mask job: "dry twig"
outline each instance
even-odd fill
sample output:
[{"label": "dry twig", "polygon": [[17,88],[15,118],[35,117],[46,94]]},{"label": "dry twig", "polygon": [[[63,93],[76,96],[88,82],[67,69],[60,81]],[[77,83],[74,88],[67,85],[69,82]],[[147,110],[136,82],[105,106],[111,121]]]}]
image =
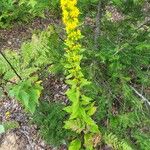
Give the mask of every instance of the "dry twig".
[{"label": "dry twig", "polygon": [[130,86],[133,91],[140,97],[143,102],[146,102],[150,107],[150,103],[148,99],[146,98],[135,89],[134,87]]}]

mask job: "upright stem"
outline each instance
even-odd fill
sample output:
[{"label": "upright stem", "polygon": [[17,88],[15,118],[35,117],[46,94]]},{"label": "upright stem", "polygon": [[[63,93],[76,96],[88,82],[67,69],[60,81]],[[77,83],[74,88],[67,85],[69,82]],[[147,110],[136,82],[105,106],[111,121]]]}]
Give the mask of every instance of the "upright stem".
[{"label": "upright stem", "polygon": [[105,3],[104,0],[100,0],[97,8],[96,24],[95,35],[95,40],[94,38],[95,46],[95,47],[97,51],[100,47],[99,39],[101,34],[101,22],[105,7]]}]

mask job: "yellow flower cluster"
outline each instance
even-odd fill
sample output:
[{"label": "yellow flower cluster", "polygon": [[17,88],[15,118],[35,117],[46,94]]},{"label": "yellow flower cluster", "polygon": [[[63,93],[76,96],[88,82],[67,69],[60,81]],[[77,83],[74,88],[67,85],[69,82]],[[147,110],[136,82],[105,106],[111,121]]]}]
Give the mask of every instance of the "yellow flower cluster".
[{"label": "yellow flower cluster", "polygon": [[80,13],[77,7],[76,8],[77,0],[61,0],[61,4],[63,15],[63,21],[66,26],[66,31],[68,35],[72,30],[74,30],[78,27],[79,23],[78,17]]},{"label": "yellow flower cluster", "polygon": [[82,74],[78,72],[76,72],[80,70],[80,61],[81,55],[80,57],[81,46],[78,41],[82,37],[81,32],[78,28],[79,24],[79,22],[78,17],[80,13],[77,7],[76,8],[77,2],[77,0],[61,0],[61,5],[63,17],[63,22],[65,25],[66,26],[67,38],[65,41],[66,47],[67,45],[66,52],[67,52],[66,57],[68,61],[68,63],[70,63],[72,67],[69,72],[72,72],[72,76],[75,78],[78,78],[78,74]]}]

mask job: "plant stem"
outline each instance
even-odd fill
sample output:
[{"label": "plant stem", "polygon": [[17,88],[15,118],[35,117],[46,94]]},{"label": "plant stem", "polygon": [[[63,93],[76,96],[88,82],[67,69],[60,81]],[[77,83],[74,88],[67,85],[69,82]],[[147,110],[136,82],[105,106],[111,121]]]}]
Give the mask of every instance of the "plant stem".
[{"label": "plant stem", "polygon": [[101,34],[101,22],[105,8],[106,2],[103,1],[105,0],[100,0],[97,8],[96,22],[95,37],[94,41],[95,43],[95,47],[97,51],[100,47],[99,39]]}]

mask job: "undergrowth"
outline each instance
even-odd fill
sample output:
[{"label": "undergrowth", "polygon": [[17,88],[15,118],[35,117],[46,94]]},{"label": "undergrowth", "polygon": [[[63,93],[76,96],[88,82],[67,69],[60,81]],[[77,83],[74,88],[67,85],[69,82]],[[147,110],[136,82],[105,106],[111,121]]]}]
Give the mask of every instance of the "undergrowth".
[{"label": "undergrowth", "polygon": [[45,18],[45,14],[48,10],[49,11],[52,13],[52,11],[58,10],[58,0],[50,0],[52,1],[46,0],[10,0],[1,0],[0,3],[0,28],[6,28],[11,27],[15,24],[24,24],[30,21],[36,17],[40,17]]},{"label": "undergrowth", "polygon": [[[133,149],[138,150],[149,150],[150,144],[150,127],[149,129],[150,122],[149,113],[150,109],[148,98],[150,82],[149,78],[150,72],[149,66],[150,62],[150,46],[149,42],[150,36],[150,29],[148,24],[142,24],[146,16],[142,11],[143,2],[133,1],[118,1],[114,0],[111,2],[107,1],[107,5],[115,6],[125,16],[123,20],[114,23],[110,18],[112,14],[108,14],[103,10],[104,16],[103,14],[101,21],[100,36],[98,39],[99,45],[98,50],[95,46],[94,37],[94,27],[87,24],[83,26],[79,25],[79,27],[82,31],[84,38],[79,41],[83,46],[82,57],[81,70],[87,80],[91,81],[91,84],[82,88],[81,92],[95,101],[92,107],[96,104],[97,110],[93,117],[99,128],[101,134],[101,138],[98,147],[102,147],[106,145],[111,147],[115,150],[129,150]],[[71,133],[67,130],[63,128],[64,122],[68,116],[63,110],[64,106],[57,103],[39,102],[40,94],[42,91],[41,80],[40,76],[46,77],[50,73],[64,77],[69,69],[65,68],[66,61],[66,57],[64,57],[64,39],[65,35],[62,36],[63,31],[51,26],[47,30],[32,37],[32,41],[24,44],[19,52],[9,51],[5,51],[4,54],[15,69],[17,71],[18,75],[12,69],[6,60],[1,55],[0,64],[0,75],[2,80],[0,82],[1,86],[11,92],[9,92],[23,103],[26,109],[34,113],[33,118],[33,122],[37,124],[41,135],[50,145],[57,146],[63,144],[68,144],[73,138],[78,136]],[[87,9],[93,10],[85,15],[83,11],[82,16],[90,15],[91,19],[94,19],[96,13],[94,9],[98,3],[95,0],[93,5],[87,6]],[[73,147],[76,143],[79,146],[85,142],[77,140],[73,143]],[[30,108],[32,102],[34,107]],[[79,3],[78,3],[79,7],[83,6]],[[69,79],[73,79],[70,75]],[[67,105],[71,105],[70,101]],[[74,99],[72,95],[70,97]],[[84,139],[82,137],[78,139]]]},{"label": "undergrowth", "polygon": [[49,144],[55,147],[58,146],[65,144],[67,144],[69,138],[74,134],[68,131],[63,128],[64,124],[64,121],[67,116],[66,112],[63,111],[64,106],[63,104],[55,103],[42,102],[42,100],[39,106],[36,110],[33,116],[33,123],[34,123],[38,126],[39,130],[39,132],[42,138]]}]

